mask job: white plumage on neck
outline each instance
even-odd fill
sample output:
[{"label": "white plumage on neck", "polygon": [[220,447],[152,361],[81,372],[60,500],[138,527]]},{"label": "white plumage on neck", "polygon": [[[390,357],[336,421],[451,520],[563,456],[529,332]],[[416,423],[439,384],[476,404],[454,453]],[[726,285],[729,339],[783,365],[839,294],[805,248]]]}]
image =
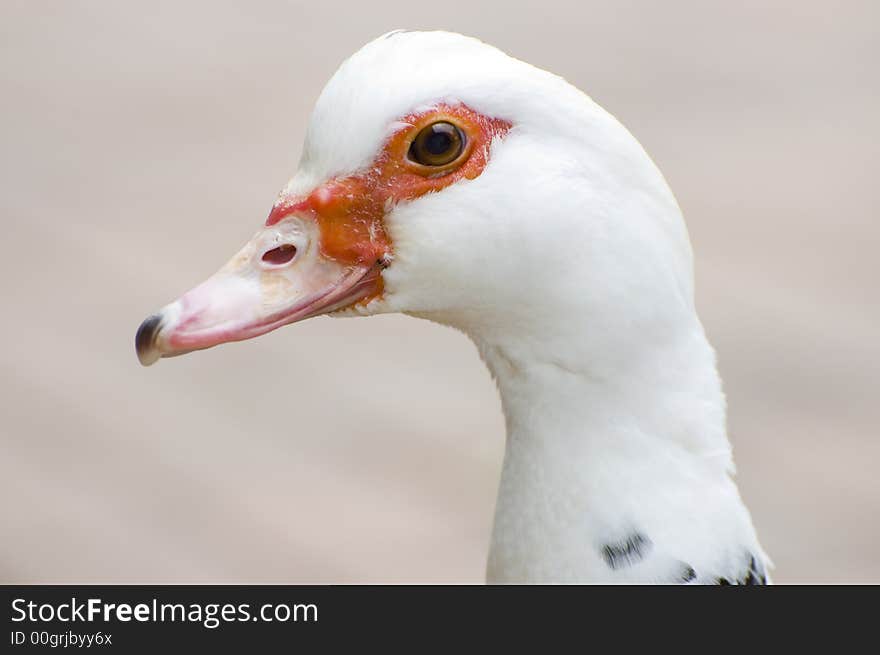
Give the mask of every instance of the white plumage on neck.
[{"label": "white plumage on neck", "polygon": [[[697,324],[693,331],[652,354],[648,361],[621,363],[616,369],[602,371],[544,357],[516,344],[479,343],[481,351],[498,382],[506,418],[508,436],[488,570],[490,581],[678,581],[691,568],[701,580],[740,579],[748,553],[760,553],[748,515],[728,474],[733,466],[723,427],[723,400],[711,360],[711,352]],[[652,551],[642,560],[614,571],[603,558],[603,547],[623,542],[635,533],[651,540]],[[705,361],[709,366],[694,365],[692,360]]]}]

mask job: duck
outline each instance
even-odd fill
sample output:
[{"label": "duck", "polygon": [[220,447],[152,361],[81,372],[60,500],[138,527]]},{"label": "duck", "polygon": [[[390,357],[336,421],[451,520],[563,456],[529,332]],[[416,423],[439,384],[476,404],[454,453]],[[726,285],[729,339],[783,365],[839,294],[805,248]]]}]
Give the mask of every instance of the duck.
[{"label": "duck", "polygon": [[735,482],[732,452],[726,429],[726,403],[714,353],[696,311],[692,249],[682,213],[664,177],[635,137],[615,118],[567,80],[515,58],[475,38],[449,32],[396,30],[371,41],[342,63],[321,92],[311,113],[298,167],[254,237],[215,274],[142,322],[134,341],[142,365],[228,342],[245,340],[317,315],[364,316],[396,312],[457,328],[472,340],[496,383],[505,420],[506,442],[486,569],[488,583],[767,584],[770,565]]}]

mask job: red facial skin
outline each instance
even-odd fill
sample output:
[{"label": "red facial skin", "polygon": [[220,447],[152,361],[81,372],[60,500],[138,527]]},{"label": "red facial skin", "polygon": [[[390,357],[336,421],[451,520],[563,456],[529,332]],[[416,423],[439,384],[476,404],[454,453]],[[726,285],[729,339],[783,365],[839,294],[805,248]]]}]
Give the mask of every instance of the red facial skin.
[{"label": "red facial skin", "polygon": [[[384,226],[384,217],[396,203],[417,198],[427,193],[439,191],[463,178],[474,179],[480,175],[488,162],[490,145],[493,139],[505,135],[512,126],[508,121],[484,116],[463,105],[440,105],[430,111],[404,117],[401,122],[412,126],[401,129],[388,140],[374,161],[365,172],[342,178],[331,179],[315,189],[306,197],[281,196],[271,211],[265,226],[272,226],[292,214],[318,221],[320,233],[320,251],[327,258],[349,265],[382,265],[391,258],[392,245]],[[410,160],[408,154],[412,142],[423,128],[439,121],[447,121],[456,125],[465,135],[466,142],[463,151],[455,160],[443,166],[426,166]],[[367,294],[353,304],[365,303],[381,295],[384,290],[380,274],[376,283]]]}]

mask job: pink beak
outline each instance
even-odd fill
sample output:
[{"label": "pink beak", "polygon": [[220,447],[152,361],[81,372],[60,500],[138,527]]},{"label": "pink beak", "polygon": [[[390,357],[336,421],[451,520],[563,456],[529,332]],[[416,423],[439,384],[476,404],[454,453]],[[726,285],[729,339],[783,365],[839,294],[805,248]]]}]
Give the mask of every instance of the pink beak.
[{"label": "pink beak", "polygon": [[381,264],[345,264],[325,256],[319,248],[320,230],[316,221],[294,215],[258,232],[226,265],[210,278],[145,320],[138,329],[135,341],[138,358],[145,367],[164,357],[170,357],[232,341],[248,339],[300,320],[344,308],[377,295],[381,288]]}]

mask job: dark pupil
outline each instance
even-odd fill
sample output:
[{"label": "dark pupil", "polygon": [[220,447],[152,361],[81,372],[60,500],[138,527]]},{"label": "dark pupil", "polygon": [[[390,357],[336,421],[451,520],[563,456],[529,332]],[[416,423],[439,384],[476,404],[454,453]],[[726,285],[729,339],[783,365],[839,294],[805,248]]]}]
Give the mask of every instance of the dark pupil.
[{"label": "dark pupil", "polygon": [[435,126],[425,142],[425,148],[431,155],[441,155],[449,151],[452,146],[452,138],[446,130],[441,131]]}]

